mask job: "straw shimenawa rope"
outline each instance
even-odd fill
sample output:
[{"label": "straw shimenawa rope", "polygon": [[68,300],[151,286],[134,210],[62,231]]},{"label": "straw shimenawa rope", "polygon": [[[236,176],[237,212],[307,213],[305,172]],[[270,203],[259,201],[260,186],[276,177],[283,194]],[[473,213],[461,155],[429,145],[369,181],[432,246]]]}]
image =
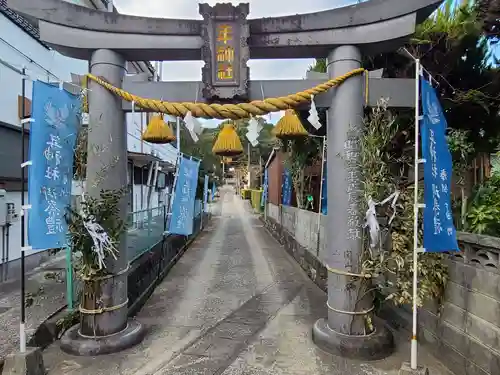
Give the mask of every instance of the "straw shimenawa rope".
[{"label": "straw shimenawa rope", "polygon": [[285,115],[279,120],[273,130],[273,132],[276,136],[278,138],[284,139],[294,137],[300,137],[307,136],[308,134],[301,121],[298,117],[294,109],[290,109],[285,111]]},{"label": "straw shimenawa rope", "polygon": [[145,131],[142,135],[142,140],[150,143],[161,144],[165,144],[170,143],[176,140],[172,130],[168,124],[166,123],[161,115],[153,115]]},{"label": "straw shimenawa rope", "polygon": [[140,97],[132,94],[122,89],[116,87],[96,76],[91,74],[86,75],[89,79],[97,83],[124,100],[131,102],[134,101],[136,106],[147,109],[179,117],[183,117],[190,111],[194,117],[212,119],[239,119],[248,118],[252,115],[257,116],[297,107],[301,104],[311,100],[311,95],[317,95],[327,91],[331,88],[337,86],[349,78],[364,73],[365,69],[359,68],[309,89],[297,93],[282,97],[253,101],[248,103],[228,104],[214,104],[186,102],[167,102],[156,99],[149,99]]},{"label": "straw shimenawa rope", "polygon": [[235,156],[239,155],[243,153],[243,148],[239,137],[235,129],[234,125],[231,121],[227,121],[222,124],[222,128],[212,148],[212,152],[217,155],[227,157]]}]

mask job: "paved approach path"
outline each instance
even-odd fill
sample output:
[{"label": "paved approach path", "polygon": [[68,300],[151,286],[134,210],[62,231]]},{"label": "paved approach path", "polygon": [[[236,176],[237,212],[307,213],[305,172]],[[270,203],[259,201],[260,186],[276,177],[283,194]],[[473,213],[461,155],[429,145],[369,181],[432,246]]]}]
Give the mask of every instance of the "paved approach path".
[{"label": "paved approach path", "polygon": [[[137,317],[148,327],[148,334],[143,344],[122,353],[94,358],[71,357],[61,352],[56,345],[47,349],[43,355],[50,374],[163,375],[323,375],[396,374],[402,359],[401,354],[375,364],[365,364],[330,356],[317,349],[311,340],[311,328],[315,320],[326,315],[325,294],[310,281],[298,265],[268,234],[257,217],[248,212],[244,203],[230,189],[222,191],[221,206],[207,229],[193,244],[154,293]],[[432,374],[445,375],[441,367],[437,365]],[[410,353],[405,346],[404,354]]]}]

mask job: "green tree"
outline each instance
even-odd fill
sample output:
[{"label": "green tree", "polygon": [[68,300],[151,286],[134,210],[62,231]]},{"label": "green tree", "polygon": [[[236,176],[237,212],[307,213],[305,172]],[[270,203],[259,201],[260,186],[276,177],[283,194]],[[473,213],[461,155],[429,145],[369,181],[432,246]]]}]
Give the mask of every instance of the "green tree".
[{"label": "green tree", "polygon": [[476,0],[475,2],[477,7],[478,15],[481,22],[482,29],[486,38],[493,44],[497,44],[500,40],[500,0]]},{"label": "green tree", "polygon": [[[485,34],[490,41],[498,39],[498,0],[480,1],[471,2],[466,0],[459,3],[453,0],[447,0],[439,9],[418,27],[414,36],[404,47],[414,56],[420,58],[424,67],[434,78],[438,85],[438,89],[450,128],[465,130],[469,139],[474,145],[475,152],[490,152],[496,149],[499,143],[500,129],[497,124],[500,120],[499,110],[500,104],[500,77],[498,69],[489,66],[491,52]],[[408,57],[396,51],[367,57],[364,62],[364,67],[368,69],[384,69],[384,76],[396,78],[414,78],[414,64]],[[318,59],[308,70],[326,72],[326,59]],[[400,127],[403,132],[413,125],[412,116],[399,111],[399,118],[403,123],[405,118],[408,125]]]},{"label": "green tree", "polygon": [[[215,128],[204,128],[202,132],[199,136],[198,142],[194,142],[191,137],[183,122],[181,122],[180,139],[180,143],[181,151],[186,154],[201,159],[200,172],[200,178],[203,179],[206,174],[222,182],[222,158],[216,155],[212,151],[213,145],[218,136],[222,126]],[[263,158],[263,163],[269,156],[276,143],[276,139],[272,132],[274,126],[266,122],[264,118],[259,117],[257,119],[263,127],[259,135],[259,142],[258,146],[254,147],[250,145],[251,164],[259,164],[259,158]],[[242,143],[243,149],[243,155],[233,159],[235,167],[244,165],[246,167],[248,160],[249,143],[246,136],[248,129],[248,119],[234,121],[236,129]]]},{"label": "green tree", "polygon": [[308,71],[318,72],[322,73],[326,73],[327,69],[327,63],[325,58],[319,58],[321,59],[316,59],[314,64],[310,66],[309,65]]},{"label": "green tree", "polygon": [[295,193],[296,199],[297,208],[304,208],[306,204],[306,190],[308,176],[305,173],[306,168],[320,162],[322,149],[322,138],[314,137],[303,137],[285,142],[283,149],[287,151],[287,156],[285,162],[285,166],[290,172]]},{"label": "green tree", "polygon": [[[405,47],[414,56],[419,58],[427,71],[433,76],[450,128],[468,131],[469,141],[473,141],[475,152],[489,152],[497,147],[500,128],[498,127],[500,98],[497,94],[500,90],[500,81],[497,70],[489,66],[490,51],[482,30],[480,20],[474,4],[467,1],[458,5],[452,0],[447,0],[442,7],[418,27],[415,35]],[[384,75],[388,77],[405,78],[414,78],[414,64],[408,57],[397,52],[390,52],[371,57],[364,63],[367,69],[384,69]],[[413,121],[409,116],[408,126],[412,127]]]}]

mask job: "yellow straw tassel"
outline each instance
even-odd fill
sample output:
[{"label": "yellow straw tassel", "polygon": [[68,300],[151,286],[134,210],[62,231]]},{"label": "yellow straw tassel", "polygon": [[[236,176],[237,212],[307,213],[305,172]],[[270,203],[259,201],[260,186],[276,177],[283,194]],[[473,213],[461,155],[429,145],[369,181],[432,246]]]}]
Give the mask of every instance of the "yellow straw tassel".
[{"label": "yellow straw tassel", "polygon": [[232,162],[232,158],[230,157],[224,157],[223,159],[223,163],[228,164]]},{"label": "yellow straw tassel", "polygon": [[243,153],[243,148],[239,137],[232,123],[224,124],[212,149],[212,152],[217,155],[229,157],[236,156]]},{"label": "yellow straw tassel", "polygon": [[176,139],[171,128],[166,124],[162,117],[158,115],[153,115],[145,131],[142,136],[143,140],[150,143],[161,144],[171,143]]},{"label": "yellow straw tassel", "polygon": [[278,121],[273,131],[277,138],[286,138],[307,136],[308,134],[294,110],[290,109],[285,111],[285,115]]}]

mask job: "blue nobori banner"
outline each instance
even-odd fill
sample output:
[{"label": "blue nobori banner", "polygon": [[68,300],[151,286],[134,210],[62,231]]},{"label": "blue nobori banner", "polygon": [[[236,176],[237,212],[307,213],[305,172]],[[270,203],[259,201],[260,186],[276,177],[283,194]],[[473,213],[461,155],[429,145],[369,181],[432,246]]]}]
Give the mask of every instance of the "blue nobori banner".
[{"label": "blue nobori banner", "polygon": [[291,174],[288,169],[285,168],[283,172],[282,194],[282,204],[288,206],[292,205],[291,204],[292,198],[292,178]]},{"label": "blue nobori banner", "polygon": [[171,217],[169,228],[169,233],[190,236],[193,232],[193,221],[195,212],[195,198],[198,179],[199,161],[188,159],[182,156],[179,166],[177,181],[175,188]]},{"label": "blue nobori banner", "polygon": [[421,125],[422,153],[424,160],[424,201],[425,205],[423,219],[423,229],[424,235],[423,246],[426,252],[436,252],[455,251],[459,250],[457,242],[451,207],[451,197],[450,193],[452,172],[452,159],[446,138],[447,123],[435,90],[426,79],[421,79],[421,88],[423,116]]},{"label": "blue nobori banner", "polygon": [[37,80],[33,85],[32,117],[33,121],[30,130],[29,158],[32,164],[29,168],[28,179],[28,199],[32,208],[28,214],[28,243],[35,250],[40,250],[65,247],[67,243],[67,234],[68,230],[65,215],[71,201],[71,190],[73,175],[73,169],[74,149],[79,127],[79,119],[80,101],[79,97],[55,86]]}]

